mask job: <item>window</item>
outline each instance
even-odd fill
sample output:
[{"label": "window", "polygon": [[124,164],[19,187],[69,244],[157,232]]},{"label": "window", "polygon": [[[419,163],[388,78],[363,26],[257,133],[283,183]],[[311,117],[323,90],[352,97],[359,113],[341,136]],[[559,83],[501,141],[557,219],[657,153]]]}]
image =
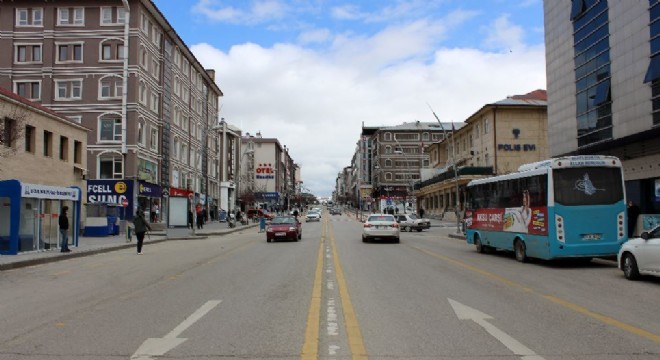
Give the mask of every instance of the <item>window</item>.
[{"label": "window", "polygon": [[18,64],[33,63],[42,63],[42,44],[15,44],[15,57],[14,62]]},{"label": "window", "polygon": [[123,179],[123,165],[121,157],[104,157],[99,159],[99,179]]},{"label": "window", "polygon": [[152,28],[152,41],[156,48],[160,49],[161,45],[160,46],[161,40],[161,34],[156,26],[154,25]]},{"label": "window", "polygon": [[123,7],[118,7],[117,10],[117,23],[120,24],[125,24],[126,22],[126,9]]},{"label": "window", "polygon": [[57,8],[58,17],[57,24],[59,26],[84,26],[84,8],[80,7],[75,8]]},{"label": "window", "polygon": [[99,141],[109,141],[116,142],[121,141],[122,136],[121,129],[121,119],[119,115],[106,115],[99,120]]},{"label": "window", "polygon": [[28,99],[33,100],[40,100],[40,89],[41,81],[18,81],[14,83],[14,92],[19,95]]},{"label": "window", "polygon": [[139,145],[145,146],[145,139],[144,128],[145,126],[143,120],[139,120],[138,123],[137,140]]},{"label": "window", "polygon": [[488,134],[489,132],[489,120],[488,118],[484,118],[484,122],[483,129],[484,134]]},{"label": "window", "polygon": [[147,52],[145,48],[141,48],[140,51],[140,64],[144,69],[148,69],[148,56]]},{"label": "window", "polygon": [[53,133],[48,131],[44,131],[43,134],[43,152],[44,156],[48,157],[52,157],[52,151]]},{"label": "window", "polygon": [[68,138],[63,136],[60,136],[59,157],[59,159],[64,161],[68,161],[69,158],[68,153],[69,149],[68,142]]},{"label": "window", "polygon": [[152,127],[151,132],[150,146],[151,150],[157,151],[158,149],[158,128],[156,128]]},{"label": "window", "polygon": [[147,105],[147,90],[146,85],[144,81],[142,81],[140,82],[139,93],[139,99],[140,103]]},{"label": "window", "polygon": [[151,94],[150,108],[153,112],[158,113],[159,105],[159,96],[157,93],[153,92]]},{"label": "window", "polygon": [[143,33],[147,34],[149,33],[150,23],[150,22],[146,14],[142,14],[141,17],[141,30]]},{"label": "window", "polygon": [[27,26],[36,27],[43,27],[43,8],[33,8],[29,9],[25,8],[17,8],[16,11],[16,26],[21,27],[19,26],[29,27]]},{"label": "window", "polygon": [[83,163],[82,162],[82,142],[74,140],[74,163],[79,164]]},{"label": "window", "polygon": [[[602,168],[595,167],[591,168],[575,168],[557,169],[553,170],[553,174],[555,198],[556,203],[567,206],[576,205],[600,205],[613,204],[622,200],[624,196],[621,172],[620,168]],[[588,188],[595,189],[594,192],[586,191],[584,186],[579,186],[579,184],[588,184]]]},{"label": "window", "polygon": [[36,131],[35,127],[28,125],[26,125],[25,132],[25,151],[31,153],[35,154],[35,141]]},{"label": "window", "polygon": [[125,48],[123,42],[117,39],[109,39],[101,42],[100,53],[100,61],[107,61],[118,62],[123,60],[125,55]]},{"label": "window", "polygon": [[392,167],[392,160],[390,159],[386,159],[384,165],[386,167]]},{"label": "window", "polygon": [[15,120],[9,118],[5,118],[3,122],[4,122],[1,135],[0,133],[0,144],[4,145],[5,147],[12,148],[15,146],[15,138],[17,135],[16,128],[15,130],[16,124]]},{"label": "window", "polygon": [[179,142],[178,138],[175,137],[173,141],[173,145],[172,150],[173,150],[172,154],[173,158],[179,160]]},{"label": "window", "polygon": [[112,13],[112,7],[101,7],[101,25],[109,25],[113,24]]},{"label": "window", "polygon": [[56,95],[56,100],[80,100],[82,91],[82,80],[55,80],[57,90]]},{"label": "window", "polygon": [[99,99],[115,99],[120,98],[123,94],[123,79],[118,76],[110,75],[100,79],[99,88]]},{"label": "window", "polygon": [[83,43],[73,43],[63,44],[59,43],[61,44],[57,44],[57,63],[68,62],[82,62],[83,58]]},{"label": "window", "polygon": [[152,74],[154,77],[158,79],[160,76],[160,64],[158,60],[154,58],[153,60],[152,58]]},{"label": "window", "polygon": [[391,141],[392,139],[392,134],[388,132],[387,132],[385,133],[384,134],[384,141]]},{"label": "window", "polygon": [[426,133],[426,132],[422,134],[422,141],[429,141],[429,133]]},{"label": "window", "polygon": [[77,115],[73,116],[67,116],[68,119],[76,123],[81,124],[82,120],[82,116],[80,115]]}]

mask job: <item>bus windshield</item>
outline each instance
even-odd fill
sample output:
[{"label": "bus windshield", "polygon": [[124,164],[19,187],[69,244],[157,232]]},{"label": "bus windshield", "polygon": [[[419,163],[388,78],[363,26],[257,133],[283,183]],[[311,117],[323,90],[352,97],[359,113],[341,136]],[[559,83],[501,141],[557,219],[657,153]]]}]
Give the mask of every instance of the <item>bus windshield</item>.
[{"label": "bus windshield", "polygon": [[623,186],[620,168],[600,167],[591,167],[587,168],[573,168],[553,169],[555,203],[567,206],[588,205],[609,205],[623,200]]}]

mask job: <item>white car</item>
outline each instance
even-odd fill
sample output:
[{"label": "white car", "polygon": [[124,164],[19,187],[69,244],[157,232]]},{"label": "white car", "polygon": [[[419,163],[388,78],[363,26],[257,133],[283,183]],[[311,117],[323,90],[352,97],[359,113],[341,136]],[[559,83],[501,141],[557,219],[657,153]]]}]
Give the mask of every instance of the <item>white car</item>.
[{"label": "white car", "polygon": [[320,221],[321,217],[320,213],[311,211],[306,215],[305,220],[306,222],[315,221]]},{"label": "white car", "polygon": [[623,244],[617,256],[618,267],[624,272],[624,276],[631,281],[637,279],[642,275],[650,275],[660,277],[660,225],[656,225],[653,229],[644,232],[638,237],[632,238]]},{"label": "white car", "polygon": [[362,242],[366,242],[372,239],[391,239],[398,244],[400,241],[400,227],[395,218],[394,215],[386,214],[371,214],[363,224]]}]

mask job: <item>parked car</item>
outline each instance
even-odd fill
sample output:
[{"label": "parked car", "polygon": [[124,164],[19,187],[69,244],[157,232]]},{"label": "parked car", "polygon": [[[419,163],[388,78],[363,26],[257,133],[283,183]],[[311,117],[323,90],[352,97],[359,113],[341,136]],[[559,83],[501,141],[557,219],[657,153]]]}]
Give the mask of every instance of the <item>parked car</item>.
[{"label": "parked car", "polygon": [[320,221],[321,217],[320,213],[319,212],[309,211],[305,218],[306,223],[307,222],[314,221]]},{"label": "parked car", "polygon": [[332,215],[342,215],[342,210],[340,208],[334,207],[329,210],[329,213]]},{"label": "parked car", "polygon": [[247,211],[247,215],[248,219],[252,219],[261,217],[262,216],[266,218],[267,220],[271,220],[274,216],[274,214],[267,211],[268,210],[260,209],[250,209]]},{"label": "parked car", "polygon": [[623,244],[617,256],[618,267],[623,271],[625,277],[630,280],[638,279],[642,275],[650,275],[660,277],[660,225],[656,225],[653,229],[644,232],[638,237],[631,238]]},{"label": "parked car", "polygon": [[363,224],[362,242],[367,242],[373,239],[390,239],[397,243],[400,243],[400,227],[393,215],[385,214],[371,214]]},{"label": "parked car", "polygon": [[266,228],[266,232],[267,242],[278,240],[286,240],[297,241],[302,238],[302,225],[294,216],[276,216],[271,220],[269,225]]},{"label": "parked car", "polygon": [[399,214],[394,216],[395,217],[400,226],[402,231],[411,231],[415,230],[419,232],[425,229],[430,229],[430,219],[423,219],[417,218],[417,216],[413,214]]}]

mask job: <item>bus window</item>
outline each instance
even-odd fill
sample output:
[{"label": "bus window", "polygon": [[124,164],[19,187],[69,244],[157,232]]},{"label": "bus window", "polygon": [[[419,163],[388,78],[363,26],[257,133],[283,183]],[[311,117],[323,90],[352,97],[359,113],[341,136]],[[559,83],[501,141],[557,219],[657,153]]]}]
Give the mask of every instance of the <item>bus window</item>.
[{"label": "bus window", "polygon": [[575,168],[555,169],[553,173],[555,202],[559,204],[568,206],[581,205],[604,205],[613,204],[623,200],[623,189],[621,173],[621,169],[617,168],[604,168],[595,167],[591,168]]}]

